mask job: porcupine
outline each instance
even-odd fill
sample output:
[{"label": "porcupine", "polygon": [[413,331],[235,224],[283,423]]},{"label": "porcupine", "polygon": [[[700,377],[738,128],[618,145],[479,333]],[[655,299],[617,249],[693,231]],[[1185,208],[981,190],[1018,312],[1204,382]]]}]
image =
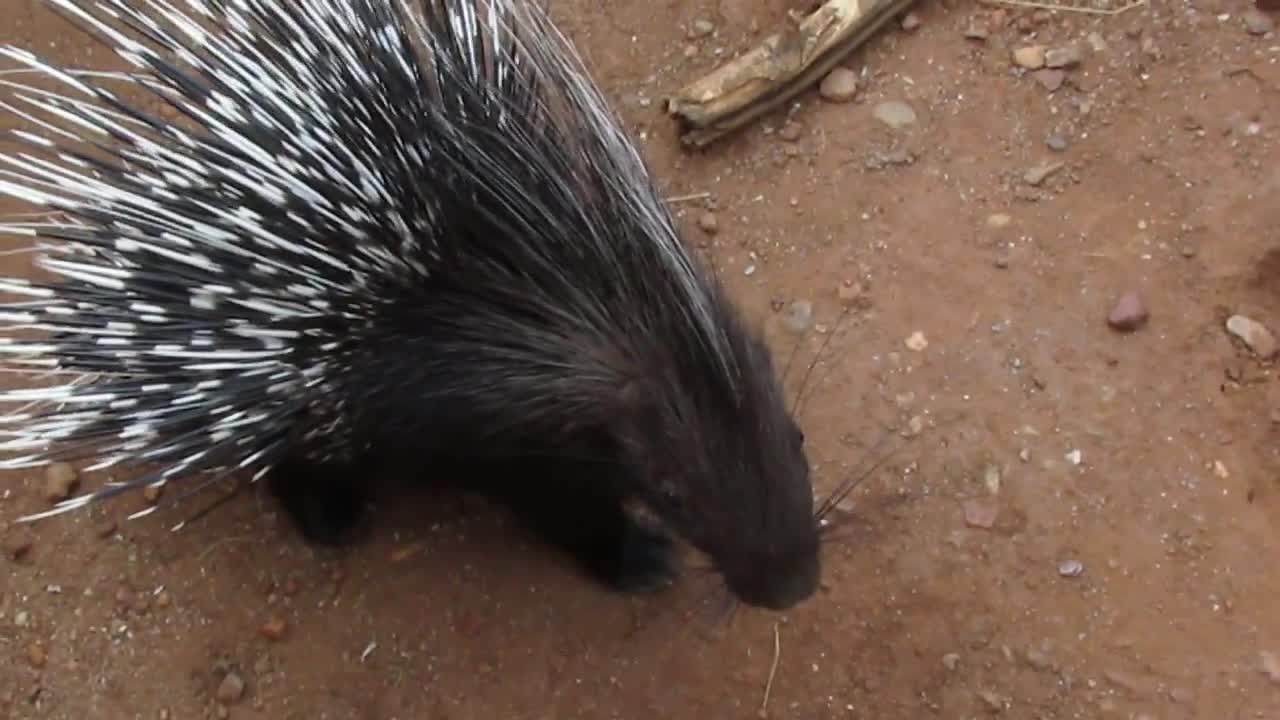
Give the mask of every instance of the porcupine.
[{"label": "porcupine", "polygon": [[[92,469],[145,465],[134,479],[113,481],[33,517],[63,512],[133,489],[201,476],[188,492],[240,471],[266,479],[307,540],[338,543],[361,517],[370,467],[389,468],[421,480],[453,473],[511,509],[603,583],[625,592],[654,590],[674,579],[677,537],[705,552],[735,598],[755,606],[783,610],[811,596],[820,580],[819,537],[803,434],[788,408],[769,350],[709,269],[685,247],[648,168],[569,43],[542,8],[507,0],[47,0],[130,65],[127,75],[63,70],[20,48],[2,54],[62,84],[66,95],[4,79],[14,93],[5,108],[37,129],[14,132],[26,148],[0,155],[0,192],[44,208],[51,219],[3,225],[4,232],[37,240],[37,265],[55,279],[4,278],[0,289],[23,297],[2,309],[7,333],[0,347],[16,366],[50,370],[43,385],[4,392],[0,400],[15,407],[0,423],[10,468],[95,458]],[[168,109],[152,112],[110,89],[120,79]]]}]

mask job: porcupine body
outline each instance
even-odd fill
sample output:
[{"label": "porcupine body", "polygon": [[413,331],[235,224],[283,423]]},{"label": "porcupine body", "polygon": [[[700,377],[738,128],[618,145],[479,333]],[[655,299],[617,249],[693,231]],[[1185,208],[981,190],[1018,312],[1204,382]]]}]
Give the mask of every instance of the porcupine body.
[{"label": "porcupine body", "polygon": [[[59,70],[20,48],[3,54],[61,85],[57,92],[4,79],[13,96],[4,108],[33,124],[0,159],[0,191],[54,213],[38,222],[4,224],[6,234],[37,240],[45,279],[3,278],[0,287],[17,298],[3,308],[8,365],[43,373],[35,384],[0,394],[11,411],[0,422],[9,468],[94,457],[96,467],[137,466],[138,474],[57,506],[54,513],[156,482],[194,489],[239,470],[268,479],[309,539],[332,542],[357,521],[370,469],[387,468],[427,480],[453,474],[507,505],[601,580],[622,590],[651,590],[672,577],[672,538],[683,538],[707,553],[737,598],[760,607],[787,608],[812,594],[819,577],[818,534],[803,436],[786,408],[768,349],[743,321],[712,275],[687,253],[643,163],[564,38],[539,9],[503,0],[48,0],[133,66],[129,76]],[[114,82],[152,93],[176,121],[125,102]],[[644,525],[632,511],[638,504],[662,523]]]}]

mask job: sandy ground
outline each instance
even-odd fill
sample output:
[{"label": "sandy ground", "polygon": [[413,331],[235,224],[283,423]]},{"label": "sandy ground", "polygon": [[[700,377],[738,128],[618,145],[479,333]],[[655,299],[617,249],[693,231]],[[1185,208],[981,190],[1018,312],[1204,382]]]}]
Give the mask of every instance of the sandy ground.
[{"label": "sandy ground", "polygon": [[[848,531],[827,549],[824,591],[786,616],[744,611],[723,620],[715,578],[693,575],[667,594],[638,599],[607,595],[483,507],[380,507],[372,541],[336,552],[308,550],[266,498],[247,492],[183,533],[168,533],[173,516],[123,522],[140,498],[26,529],[5,524],[46,504],[42,474],[6,474],[0,493],[0,716],[11,718],[517,719],[528,718],[756,718],[777,655],[768,713],[773,718],[1280,718],[1280,614],[1265,609],[1280,597],[1280,448],[1275,370],[1223,328],[1238,313],[1280,330],[1280,41],[1242,0],[1162,1],[1115,17],[998,9],[962,2],[922,1],[908,30],[894,26],[848,61],[861,86],[851,103],[805,96],[790,110],[698,156],[679,151],[660,98],[754,41],[800,3],[777,0],[564,0],[554,7],[674,196],[708,192],[711,198],[677,205],[689,237],[712,256],[747,311],[765,325],[780,356],[816,364],[803,417],[821,489],[885,459],[848,503]],[[1,37],[84,67],[107,57],[30,0],[9,0]],[[1014,49],[1077,43],[1083,60],[1057,77],[1016,67]],[[1138,292],[1151,318],[1134,333],[1111,329],[1106,317],[1123,293]],[[883,103],[906,103],[913,117],[890,128]]]}]

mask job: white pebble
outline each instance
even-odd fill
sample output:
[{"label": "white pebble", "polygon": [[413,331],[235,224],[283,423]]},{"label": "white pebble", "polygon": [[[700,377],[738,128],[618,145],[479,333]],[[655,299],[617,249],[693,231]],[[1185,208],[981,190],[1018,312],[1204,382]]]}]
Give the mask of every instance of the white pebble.
[{"label": "white pebble", "polygon": [[1059,574],[1063,577],[1078,577],[1084,572],[1084,566],[1079,560],[1067,560],[1060,563],[1058,567]]}]

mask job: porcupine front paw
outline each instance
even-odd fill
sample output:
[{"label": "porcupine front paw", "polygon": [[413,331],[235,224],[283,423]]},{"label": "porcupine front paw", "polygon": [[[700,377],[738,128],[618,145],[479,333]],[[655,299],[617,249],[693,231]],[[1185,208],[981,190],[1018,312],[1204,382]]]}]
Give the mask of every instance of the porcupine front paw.
[{"label": "porcupine front paw", "polygon": [[643,526],[631,518],[624,518],[618,528],[612,548],[604,543],[597,548],[603,554],[595,560],[595,573],[600,581],[620,592],[629,593],[646,593],[659,591],[672,583],[676,574],[676,569],[673,560],[674,544],[667,535]]},{"label": "porcupine front paw", "polygon": [[593,579],[616,592],[641,593],[658,591],[671,583],[676,573],[672,541],[668,536],[642,525],[625,510],[620,499],[597,483],[577,483],[531,482],[523,475],[525,481],[507,482],[498,485],[494,498],[507,505],[541,539],[568,555]]},{"label": "porcupine front paw", "polygon": [[366,498],[358,483],[352,480],[350,471],[343,469],[329,469],[295,461],[285,463],[274,469],[269,476],[270,488],[305,540],[316,545],[335,546],[349,543],[364,514]]}]

